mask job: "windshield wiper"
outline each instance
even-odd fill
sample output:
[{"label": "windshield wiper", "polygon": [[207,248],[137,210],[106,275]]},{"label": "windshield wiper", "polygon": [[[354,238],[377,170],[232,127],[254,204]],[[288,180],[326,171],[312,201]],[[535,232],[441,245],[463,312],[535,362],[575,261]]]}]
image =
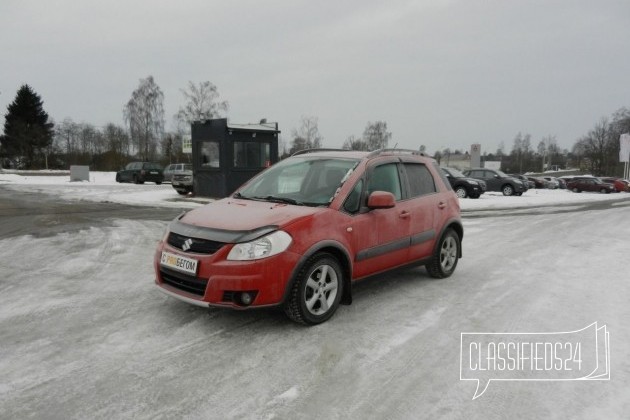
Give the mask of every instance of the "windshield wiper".
[{"label": "windshield wiper", "polygon": [[303,205],[305,204],[301,202],[287,197],[282,197],[270,195],[266,195],[268,196],[260,196],[250,197],[253,199],[268,201],[298,205]]}]

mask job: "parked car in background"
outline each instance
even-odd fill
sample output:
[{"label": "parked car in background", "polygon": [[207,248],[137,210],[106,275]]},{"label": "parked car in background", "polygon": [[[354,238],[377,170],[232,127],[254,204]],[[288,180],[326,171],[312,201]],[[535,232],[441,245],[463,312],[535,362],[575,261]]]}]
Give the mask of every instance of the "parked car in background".
[{"label": "parked car in background", "polygon": [[192,172],[192,164],[178,163],[170,164],[165,167],[164,172],[164,182],[171,182],[174,175],[178,173],[183,173],[184,171],[191,170]]},{"label": "parked car in background", "polygon": [[607,183],[613,184],[614,187],[617,192],[630,192],[630,182],[626,180],[619,178],[604,177],[599,179],[602,180],[600,181]]},{"label": "parked car in background", "polygon": [[524,185],[526,185],[528,189],[534,189],[535,187],[535,183],[527,178],[525,175],[519,174],[507,174],[522,181]]},{"label": "parked car in background", "polygon": [[485,182],[487,187],[487,191],[496,191],[501,192],[506,196],[516,195],[519,196],[528,189],[521,180],[511,177],[499,170],[488,169],[484,168],[476,168],[464,171],[464,174],[469,177],[481,180]]},{"label": "parked car in background", "polygon": [[542,189],[547,188],[547,182],[543,178],[537,177],[528,177],[526,178],[534,183],[534,188],[538,189]]},{"label": "parked car in background", "polygon": [[159,186],[163,181],[163,171],[162,167],[159,163],[151,162],[131,162],[122,170],[118,171],[115,178],[117,182],[132,182],[138,184],[142,184],[145,182],[154,182]]},{"label": "parked car in background", "polygon": [[547,188],[552,189],[557,189],[559,188],[559,184],[558,180],[554,177],[546,176],[548,177],[543,177],[544,180],[547,181]]},{"label": "parked car in background", "polygon": [[173,174],[171,183],[174,189],[181,195],[186,195],[193,192],[193,175],[192,164],[184,164],[184,169]]},{"label": "parked car in background", "polygon": [[441,169],[447,178],[456,194],[460,198],[464,198],[468,197],[473,198],[479,198],[486,190],[486,185],[484,181],[478,180],[472,178],[466,177],[463,173],[456,169],[452,168],[442,167]]},{"label": "parked car in background", "polygon": [[616,192],[614,185],[612,184],[602,182],[600,179],[593,177],[576,177],[567,183],[567,188],[574,192],[579,193],[583,191],[606,193]]},{"label": "parked car in background", "polygon": [[561,178],[556,178],[557,182],[558,180],[559,188],[561,189],[565,189],[567,188],[565,179]]},{"label": "parked car in background", "polygon": [[415,151],[385,151],[364,152],[340,150],[302,151],[279,162],[254,177],[230,196],[180,215],[169,224],[156,249],[154,260],[155,285],[167,295],[197,306],[242,309],[276,306],[282,308],[290,319],[303,324],[319,324],[330,318],[341,303],[350,304],[352,300],[352,282],[389,270],[418,264],[425,265],[429,276],[445,279],[453,273],[462,254],[461,244],[464,232],[461,220],[459,200],[435,161]]}]

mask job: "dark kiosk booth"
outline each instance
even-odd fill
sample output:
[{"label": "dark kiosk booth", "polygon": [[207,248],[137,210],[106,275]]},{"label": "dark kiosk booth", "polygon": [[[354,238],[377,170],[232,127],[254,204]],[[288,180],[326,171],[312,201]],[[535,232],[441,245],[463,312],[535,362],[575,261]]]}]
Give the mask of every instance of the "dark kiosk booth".
[{"label": "dark kiosk booth", "polygon": [[193,158],[194,193],[199,196],[218,198],[226,197],[237,189],[241,185],[262,170],[278,161],[278,136],[279,132],[277,123],[267,123],[265,119],[256,124],[230,124],[227,119],[214,119],[201,122],[193,122],[191,129],[192,150]]}]

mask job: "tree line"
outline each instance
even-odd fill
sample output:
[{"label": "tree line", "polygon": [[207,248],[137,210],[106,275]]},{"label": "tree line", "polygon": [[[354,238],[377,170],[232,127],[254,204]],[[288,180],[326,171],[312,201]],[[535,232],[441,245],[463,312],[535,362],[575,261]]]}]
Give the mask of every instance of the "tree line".
[{"label": "tree line", "polygon": [[504,154],[503,143],[495,154],[489,154],[484,157],[488,160],[500,160],[505,171],[510,173],[541,172],[552,168],[561,169],[577,169],[598,176],[621,176],[623,172],[623,164],[619,160],[621,134],[630,132],[630,109],[624,107],[614,112],[610,118],[606,117],[601,118],[588,132],[576,140],[571,149],[562,149],[558,146],[556,137],[551,135],[542,137],[534,147],[531,135],[518,133],[513,140],[512,148],[509,154]]},{"label": "tree line", "polygon": [[[100,127],[66,118],[56,125],[45,111],[41,97],[28,85],[21,86],[14,100],[7,108],[3,133],[0,137],[0,167],[24,169],[66,169],[72,164],[88,165],[94,170],[118,170],[131,160],[158,161],[164,164],[189,161],[190,157],[182,152],[182,138],[189,133],[191,122],[223,117],[229,109],[229,102],[221,100],[217,87],[209,81],[197,83],[189,82],[185,89],[181,89],[185,103],[174,116],[175,130],[165,131],[164,95],[152,76],[141,80],[122,110],[125,125],[110,123]],[[619,161],[619,135],[630,131],[630,108],[620,108],[609,118],[603,118],[590,130],[576,141],[571,150],[559,148],[555,136],[548,135],[540,139],[534,147],[531,134],[518,133],[513,140],[512,150],[508,154],[502,141],[496,153],[484,153],[484,160],[500,160],[505,172],[540,172],[552,167],[576,168],[598,175],[621,175],[624,166]],[[286,157],[300,150],[323,147],[323,139],[318,127],[318,117],[302,116],[298,128],[291,130],[289,145],[280,138],[281,157]],[[388,147],[392,136],[385,121],[369,121],[360,137],[349,135],[342,145],[344,149],[369,151]],[[436,160],[450,153],[450,148],[435,152]],[[419,144],[419,151],[426,151],[426,146]]]}]

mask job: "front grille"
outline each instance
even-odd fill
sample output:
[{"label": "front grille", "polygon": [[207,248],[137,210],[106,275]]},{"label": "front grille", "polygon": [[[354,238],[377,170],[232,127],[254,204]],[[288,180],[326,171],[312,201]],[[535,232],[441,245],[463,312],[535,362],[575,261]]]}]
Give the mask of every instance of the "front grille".
[{"label": "front grille", "polygon": [[160,272],[163,283],[180,290],[199,296],[204,296],[207,284],[207,280],[200,279],[163,268],[161,268]]},{"label": "front grille", "polygon": [[[172,246],[187,252],[207,254],[213,254],[219,250],[225,243],[189,237],[170,232],[167,243]],[[189,238],[192,242],[188,248],[184,249],[184,244]]]}]

